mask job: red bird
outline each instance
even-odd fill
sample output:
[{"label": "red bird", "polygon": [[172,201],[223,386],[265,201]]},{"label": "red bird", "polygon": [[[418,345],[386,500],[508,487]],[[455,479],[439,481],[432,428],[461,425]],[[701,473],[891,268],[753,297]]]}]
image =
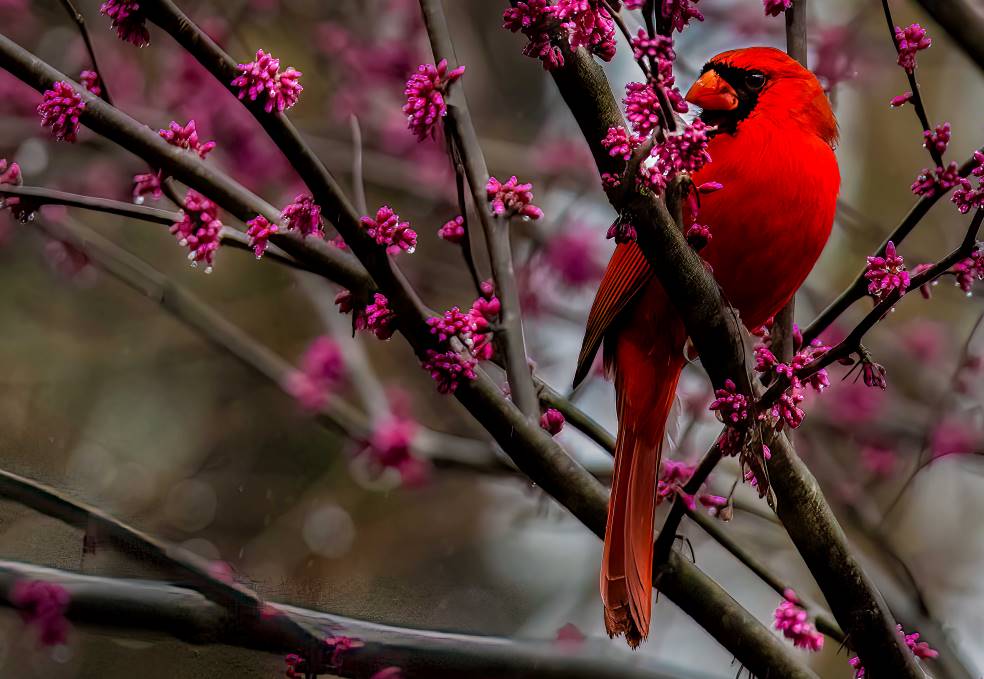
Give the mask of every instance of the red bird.
[{"label": "red bird", "polygon": [[[815,76],[779,49],[754,47],[721,53],[709,61],[685,98],[702,109],[701,120],[717,128],[707,148],[712,160],[693,176],[694,183],[719,182],[724,189],[702,196],[698,221],[709,226],[713,238],[700,253],[711,266],[715,277],[749,329],[761,326],[787,303],[811,270],[830,236],[840,178],[834,150],[838,127],[826,96]],[[574,383],[585,377],[603,340],[606,369],[614,380],[619,425],[600,583],[608,634],[623,635],[633,648],[648,635],[651,616],[654,510],[658,472],[666,422],[685,360],[687,331],[636,243],[618,244],[592,304]]]}]

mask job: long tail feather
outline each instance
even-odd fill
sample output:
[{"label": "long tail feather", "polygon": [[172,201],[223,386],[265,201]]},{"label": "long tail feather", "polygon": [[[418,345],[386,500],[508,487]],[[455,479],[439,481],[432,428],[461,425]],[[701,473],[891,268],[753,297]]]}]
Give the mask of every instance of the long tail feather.
[{"label": "long tail feather", "polygon": [[630,646],[635,647],[648,636],[651,616],[654,512],[658,473],[667,418],[672,408],[677,384],[684,364],[682,329],[678,321],[651,333],[641,344],[638,336],[619,336],[612,359],[617,399],[619,429],[616,445],[615,472],[609,509],[600,581],[607,630],[610,636],[624,635]]}]

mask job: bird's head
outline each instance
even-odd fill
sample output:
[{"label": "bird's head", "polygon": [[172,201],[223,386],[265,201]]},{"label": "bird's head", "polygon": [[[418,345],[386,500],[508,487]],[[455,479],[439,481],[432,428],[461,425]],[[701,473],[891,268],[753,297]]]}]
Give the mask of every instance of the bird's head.
[{"label": "bird's head", "polygon": [[759,117],[778,122],[792,121],[799,124],[807,131],[816,135],[833,147],[836,143],[838,135],[836,121],[825,93],[814,75],[781,50],[769,47],[752,47],[724,52],[714,57],[703,67],[701,75],[687,93],[686,100],[702,109],[701,118],[706,124],[717,126],[719,132],[736,135],[744,122]]}]

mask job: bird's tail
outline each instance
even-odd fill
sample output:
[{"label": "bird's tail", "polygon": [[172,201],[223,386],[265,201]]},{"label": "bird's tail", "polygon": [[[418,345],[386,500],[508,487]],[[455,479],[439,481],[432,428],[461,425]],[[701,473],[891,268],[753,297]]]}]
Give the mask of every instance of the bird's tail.
[{"label": "bird's tail", "polygon": [[635,647],[648,636],[651,616],[654,511],[659,467],[667,418],[673,405],[676,388],[685,361],[682,348],[681,330],[674,328],[666,332],[653,333],[642,346],[630,337],[619,337],[611,360],[616,389],[619,429],[616,444],[614,481],[612,485],[600,578],[606,628],[611,637],[624,634],[629,645]]}]

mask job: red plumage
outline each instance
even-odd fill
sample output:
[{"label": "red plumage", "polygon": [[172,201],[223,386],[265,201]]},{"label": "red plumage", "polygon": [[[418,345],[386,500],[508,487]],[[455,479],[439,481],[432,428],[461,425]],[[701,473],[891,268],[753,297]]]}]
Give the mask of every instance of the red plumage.
[{"label": "red plumage", "polygon": [[[825,245],[831,230],[840,178],[833,150],[837,137],[836,121],[821,87],[813,75],[778,49],[758,47],[726,52],[714,57],[687,98],[695,103],[705,102],[705,115],[723,121],[712,108],[733,109],[741,97],[725,81],[750,73],[765,74],[765,85],[754,93],[754,103],[731,130],[717,132],[708,147],[712,160],[693,176],[694,183],[719,182],[725,188],[701,197],[698,222],[709,226],[713,237],[701,253],[747,328],[758,327],[782,308],[806,278]],[[648,635],[652,597],[653,517],[658,471],[666,421],[684,362],[685,328],[637,245],[618,245],[605,274],[589,316],[576,379],[582,378],[604,338],[606,365],[614,380],[619,423],[614,476],[600,581],[608,634],[624,634],[633,647]]]}]

